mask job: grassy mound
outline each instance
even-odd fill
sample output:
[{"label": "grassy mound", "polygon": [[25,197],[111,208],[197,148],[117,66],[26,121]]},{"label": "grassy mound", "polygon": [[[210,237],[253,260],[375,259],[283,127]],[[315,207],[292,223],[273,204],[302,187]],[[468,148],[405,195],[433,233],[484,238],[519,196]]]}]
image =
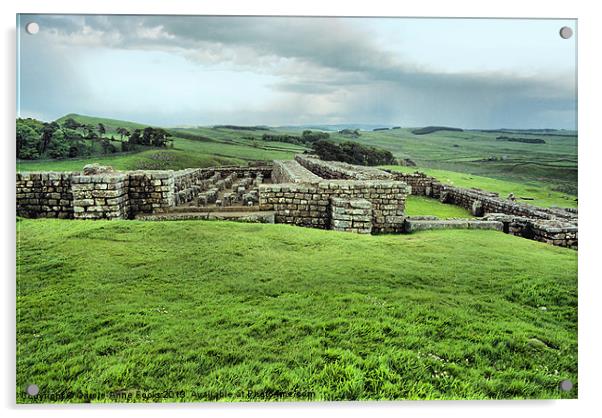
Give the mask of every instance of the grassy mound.
[{"label": "grassy mound", "polygon": [[[17,386],[19,402],[49,401],[250,400],[536,398],[576,397],[576,390],[562,394],[557,388],[561,378],[577,382],[577,252],[490,231],[431,231],[409,235],[363,236],[287,226],[194,221],[177,222],[21,220],[17,223]],[[21,390],[30,382],[40,386],[40,397],[28,398]]]}]

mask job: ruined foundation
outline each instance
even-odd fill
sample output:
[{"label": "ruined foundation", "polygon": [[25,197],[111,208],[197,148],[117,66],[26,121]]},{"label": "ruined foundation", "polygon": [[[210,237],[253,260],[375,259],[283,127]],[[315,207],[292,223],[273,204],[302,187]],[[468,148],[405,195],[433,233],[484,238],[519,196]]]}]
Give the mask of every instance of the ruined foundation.
[{"label": "ruined foundation", "polygon": [[[449,228],[492,229],[554,245],[578,249],[577,211],[572,209],[542,208],[501,198],[495,193],[446,185],[422,173],[407,174],[337,162],[323,161],[310,155],[298,155],[294,160],[274,161],[270,164],[244,167],[232,166],[178,170],[153,170],[116,172],[109,168],[87,166],[83,172],[45,173],[16,173],[17,215],[32,218],[39,217],[73,219],[228,219],[252,222],[270,222],[364,234],[377,233],[408,233],[421,230]],[[409,218],[404,214],[406,197],[411,194],[427,196],[468,209],[478,219],[442,221],[431,217]]]}]

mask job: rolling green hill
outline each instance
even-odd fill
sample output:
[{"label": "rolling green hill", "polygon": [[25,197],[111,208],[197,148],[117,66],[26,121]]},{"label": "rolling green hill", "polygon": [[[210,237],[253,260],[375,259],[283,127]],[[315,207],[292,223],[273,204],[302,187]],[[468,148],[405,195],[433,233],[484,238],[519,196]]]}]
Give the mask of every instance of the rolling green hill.
[{"label": "rolling green hill", "polygon": [[[173,148],[163,149],[147,149],[135,152],[93,156],[84,158],[57,160],[36,160],[28,161],[22,160],[17,162],[17,171],[74,171],[81,170],[85,164],[94,163],[110,165],[117,169],[126,170],[149,169],[176,169],[222,165],[243,165],[250,161],[281,159],[292,159],[295,154],[303,152],[306,148],[294,144],[261,141],[261,135],[266,131],[245,130],[221,128],[176,128],[168,130],[174,135]],[[119,126],[131,130],[145,128],[147,125],[113,119],[91,117],[74,114],[69,114],[59,119],[60,123],[69,117],[83,124],[95,125],[102,122],[107,130],[106,136],[119,136],[115,131]],[[182,133],[184,137],[177,137],[178,133]]]},{"label": "rolling green hill", "polygon": [[95,126],[101,123],[104,125],[108,132],[114,132],[116,128],[121,127],[126,128],[131,130],[136,129],[143,129],[149,125],[129,121],[114,119],[90,116],[76,114],[72,113],[73,114],[68,114],[56,120],[61,123],[67,119],[71,118],[82,124],[89,124]]}]

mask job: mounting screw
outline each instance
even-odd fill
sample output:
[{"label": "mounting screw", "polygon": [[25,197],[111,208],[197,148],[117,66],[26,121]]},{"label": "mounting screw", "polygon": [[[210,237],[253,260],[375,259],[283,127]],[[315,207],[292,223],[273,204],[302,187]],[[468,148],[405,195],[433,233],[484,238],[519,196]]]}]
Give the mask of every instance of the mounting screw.
[{"label": "mounting screw", "polygon": [[573,33],[573,29],[567,26],[565,26],[560,29],[559,33],[562,39],[568,39],[572,37]]},{"label": "mounting screw", "polygon": [[38,24],[35,22],[30,22],[26,24],[25,29],[28,34],[33,35],[37,34],[38,33],[40,28]]},{"label": "mounting screw", "polygon": [[560,390],[567,392],[571,391],[573,387],[573,384],[571,380],[562,380],[559,385]]},{"label": "mounting screw", "polygon": [[33,397],[38,395],[39,391],[39,387],[35,384],[31,384],[27,386],[26,391],[28,395]]}]

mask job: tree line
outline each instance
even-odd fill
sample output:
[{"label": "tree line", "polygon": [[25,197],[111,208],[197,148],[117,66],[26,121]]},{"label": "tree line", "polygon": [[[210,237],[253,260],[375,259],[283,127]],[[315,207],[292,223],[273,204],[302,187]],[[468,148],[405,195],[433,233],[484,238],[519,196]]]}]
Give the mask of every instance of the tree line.
[{"label": "tree line", "polygon": [[365,146],[358,143],[349,141],[347,142],[337,143],[321,140],[312,144],[313,153],[319,156],[322,160],[333,161],[339,161],[352,164],[370,166],[396,164],[396,160],[390,151],[368,146]]},{"label": "tree line", "polygon": [[131,131],[126,128],[120,127],[116,128],[115,132],[121,139],[116,139],[113,134],[107,138],[107,129],[101,122],[96,125],[81,123],[72,118],[68,118],[63,121],[44,122],[31,118],[18,118],[16,122],[16,137],[17,159],[32,160],[44,158],[61,159],[88,156],[99,154],[109,154],[121,151],[133,151],[141,146],[160,147],[167,147],[169,143],[173,144],[170,133],[160,128],[147,127],[143,129],[135,129]]},{"label": "tree line", "polygon": [[495,140],[502,141],[517,142],[535,144],[545,144],[546,142],[545,140],[538,138],[534,138],[514,137],[502,136],[498,136]]},{"label": "tree line", "polygon": [[325,132],[317,132],[309,130],[304,130],[301,136],[282,134],[263,134],[262,140],[267,141],[271,141],[291,143],[293,144],[300,145],[310,144],[318,141],[330,138],[329,133]]}]

